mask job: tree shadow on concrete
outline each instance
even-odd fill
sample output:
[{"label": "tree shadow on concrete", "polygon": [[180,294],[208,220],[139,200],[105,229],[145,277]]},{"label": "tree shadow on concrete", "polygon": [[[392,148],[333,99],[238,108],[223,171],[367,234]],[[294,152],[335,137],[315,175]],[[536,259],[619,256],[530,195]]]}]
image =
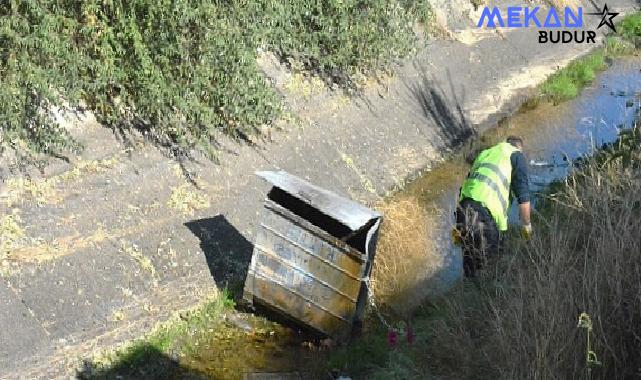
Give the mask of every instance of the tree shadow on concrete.
[{"label": "tree shadow on concrete", "polygon": [[227,288],[235,300],[241,299],[244,281],[252,257],[253,245],[221,214],[214,217],[191,221],[185,224],[200,241],[200,247],[205,256],[211,274],[219,289]]},{"label": "tree shadow on concrete", "polygon": [[[469,122],[462,107],[462,101],[457,95],[449,70],[447,72],[447,77],[449,85],[449,91],[445,91],[429,72],[427,66],[415,61],[414,66],[418,73],[418,80],[404,80],[406,87],[421,107],[423,114],[426,118],[434,123],[436,135],[440,138],[445,147],[452,149],[459,147],[465,142],[476,136],[477,132]],[[425,129],[429,126],[425,124]],[[430,131],[426,131],[428,136]]]},{"label": "tree shadow on concrete", "polygon": [[85,361],[81,370],[77,372],[76,378],[80,380],[152,380],[177,379],[198,380],[213,379],[213,377],[201,372],[183,366],[175,359],[170,357],[156,348],[149,345],[142,345],[133,349],[115,363],[106,367],[102,366],[90,361]]}]

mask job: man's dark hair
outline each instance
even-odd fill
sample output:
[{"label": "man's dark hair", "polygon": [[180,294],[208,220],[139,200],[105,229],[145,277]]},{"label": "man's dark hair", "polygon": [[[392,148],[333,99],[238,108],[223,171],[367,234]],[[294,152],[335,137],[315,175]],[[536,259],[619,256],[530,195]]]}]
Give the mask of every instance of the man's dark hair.
[{"label": "man's dark hair", "polygon": [[524,147],[523,146],[523,139],[517,136],[509,136],[506,140],[506,142],[518,148]]}]

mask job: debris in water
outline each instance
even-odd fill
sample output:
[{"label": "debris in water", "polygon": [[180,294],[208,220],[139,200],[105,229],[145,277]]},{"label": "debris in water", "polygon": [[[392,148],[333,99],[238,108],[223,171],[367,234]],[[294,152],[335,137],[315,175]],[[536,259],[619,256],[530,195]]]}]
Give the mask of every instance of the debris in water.
[{"label": "debris in water", "polygon": [[531,160],[530,163],[531,166],[539,167],[543,168],[564,167],[568,166],[570,164],[566,163],[560,163],[545,161],[539,161]]},{"label": "debris in water", "polygon": [[[248,333],[250,333],[254,331],[254,329],[252,325],[247,321],[240,316],[233,313],[230,313],[225,316],[225,320],[231,324],[232,325]],[[273,332],[269,334],[273,336]]]}]

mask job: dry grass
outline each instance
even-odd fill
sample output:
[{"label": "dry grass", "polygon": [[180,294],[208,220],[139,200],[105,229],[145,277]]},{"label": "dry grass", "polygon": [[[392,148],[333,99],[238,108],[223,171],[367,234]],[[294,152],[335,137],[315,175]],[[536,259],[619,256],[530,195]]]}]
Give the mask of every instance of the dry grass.
[{"label": "dry grass", "polygon": [[71,169],[61,174],[47,178],[38,179],[24,178],[11,178],[7,180],[6,188],[0,195],[0,201],[9,207],[14,205],[23,203],[28,200],[32,200],[39,204],[55,204],[61,201],[63,197],[59,192],[59,188],[64,185],[78,181],[88,175],[103,172],[115,166],[118,162],[119,157],[115,156],[110,158],[101,160],[80,161]]},{"label": "dry grass", "polygon": [[7,192],[2,199],[5,204],[10,207],[18,203],[24,202],[25,199],[31,199],[39,204],[52,203],[57,203],[60,199],[55,188],[56,184],[56,179],[43,179],[43,180],[24,178],[11,178],[7,180],[6,189]]},{"label": "dry grass", "polygon": [[325,83],[320,78],[313,76],[307,76],[301,73],[294,73],[291,77],[284,85],[284,87],[290,94],[302,97],[307,100],[308,100],[314,96],[321,94],[325,88]]},{"label": "dry grass", "polygon": [[432,274],[441,264],[441,258],[436,253],[430,237],[430,221],[427,214],[415,197],[409,196],[383,201],[376,208],[385,215],[378,244],[372,280],[373,291],[378,301],[392,309],[402,317],[407,317],[411,310],[424,299],[426,289],[422,289],[417,286]]},{"label": "dry grass", "polygon": [[77,251],[82,248],[86,248],[92,245],[100,243],[112,237],[103,228],[99,228],[88,236],[83,237],[78,234],[60,237],[49,241],[27,237],[22,240],[22,244],[15,244],[11,252],[7,257],[10,261],[20,263],[41,263],[53,260]]},{"label": "dry grass", "polygon": [[0,260],[4,259],[7,255],[11,253],[17,242],[25,237],[25,232],[21,225],[21,220],[17,211],[0,217]]},{"label": "dry grass", "polygon": [[192,215],[197,210],[205,209],[210,207],[210,203],[205,193],[188,184],[183,184],[172,189],[172,192],[167,204],[171,208],[175,209],[187,215]]},{"label": "dry grass", "polygon": [[561,10],[565,8],[565,7],[569,7],[575,10],[577,10],[580,5],[581,5],[579,0],[546,0],[546,3],[555,8],[558,10]]},{"label": "dry grass", "polygon": [[352,157],[345,153],[339,151],[342,160],[346,167],[352,170],[358,174],[362,189],[366,191],[371,194],[377,194],[376,189],[373,184],[371,180],[363,173],[355,163]]},{"label": "dry grass", "polygon": [[129,242],[123,240],[121,243],[121,251],[127,254],[133,258],[137,262],[141,269],[151,274],[155,279],[157,276],[157,272],[155,267],[153,263],[149,257],[142,253],[138,246]]},{"label": "dry grass", "polygon": [[[538,229],[535,239],[528,244],[516,241],[510,243],[510,252],[475,284],[464,282],[444,299],[437,310],[440,318],[425,319],[421,329],[429,334],[429,343],[422,355],[429,357],[429,364],[425,363],[425,370],[443,378],[518,379],[557,379],[576,378],[617,379],[638,377],[641,366],[641,276],[641,173],[639,144],[637,140],[635,151],[621,151],[601,155],[580,172],[571,176],[549,200],[536,224]],[[593,324],[591,347],[602,365],[593,365],[586,362],[587,338],[584,330],[577,327],[579,315],[585,312],[590,316]]]}]

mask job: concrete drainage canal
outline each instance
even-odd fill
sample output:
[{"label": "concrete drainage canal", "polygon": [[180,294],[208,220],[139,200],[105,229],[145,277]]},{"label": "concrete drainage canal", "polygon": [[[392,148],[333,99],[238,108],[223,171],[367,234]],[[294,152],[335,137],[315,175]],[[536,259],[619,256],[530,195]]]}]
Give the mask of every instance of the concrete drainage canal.
[{"label": "concrete drainage canal", "polygon": [[[426,252],[416,255],[407,255],[406,260],[413,260],[409,265],[415,268],[429,268],[422,271],[422,275],[396,279],[396,288],[408,290],[395,302],[405,304],[401,313],[383,316],[394,321],[431,296],[444,293],[460,279],[462,271],[460,254],[450,241],[450,233],[459,187],[469,168],[467,156],[510,135],[520,135],[525,142],[525,151],[530,167],[530,190],[535,195],[546,189],[550,183],[565,178],[578,159],[617,139],[621,130],[632,127],[638,119],[641,100],[641,60],[637,57],[617,61],[597,78],[592,86],[584,90],[579,98],[557,105],[542,102],[533,108],[521,111],[475,141],[449,160],[407,185],[405,189],[392,197],[391,201],[410,197],[418,200],[428,219],[427,223],[430,239]],[[277,322],[251,314],[227,313],[215,329],[187,354],[178,355],[171,363],[180,363],[178,367],[168,364],[162,371],[181,377],[232,379],[236,378],[265,379],[337,378],[356,374],[344,374],[333,370],[327,361],[335,350],[336,341],[308,331],[304,332],[289,321],[284,320],[259,307],[258,315],[266,315]],[[378,214],[364,210],[359,225],[330,237],[338,241],[336,246],[357,256],[367,253],[368,229],[377,228]],[[332,315],[332,307],[347,307],[355,316],[360,313],[359,294],[362,284],[351,281],[345,289],[338,289],[329,283],[327,289],[340,293],[351,292],[344,298],[354,301],[339,305],[320,305],[316,314]],[[294,308],[292,312],[299,320],[307,318],[308,325],[315,326],[314,316],[306,313],[283,293],[281,312],[289,306]],[[96,377],[87,372],[87,378],[116,375],[120,378],[140,378],[140,372],[122,367]],[[364,322],[363,334],[380,333],[381,329],[371,327],[382,322],[371,311]],[[366,257],[362,266],[357,266],[358,279],[370,274]],[[356,238],[363,234],[360,251],[341,237]],[[304,259],[321,261],[317,254]],[[322,249],[323,254],[335,254],[330,249]],[[141,377],[155,378],[152,371]],[[517,220],[513,206],[510,215]],[[314,250],[305,250],[311,254],[315,254]],[[384,236],[385,226],[383,221],[382,232]],[[337,280],[341,268],[337,268]]]}]

